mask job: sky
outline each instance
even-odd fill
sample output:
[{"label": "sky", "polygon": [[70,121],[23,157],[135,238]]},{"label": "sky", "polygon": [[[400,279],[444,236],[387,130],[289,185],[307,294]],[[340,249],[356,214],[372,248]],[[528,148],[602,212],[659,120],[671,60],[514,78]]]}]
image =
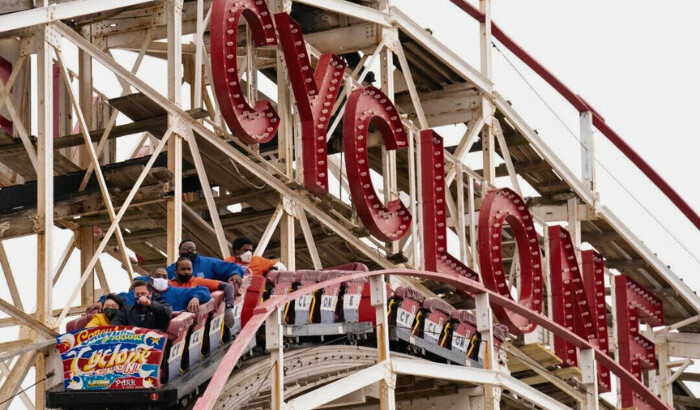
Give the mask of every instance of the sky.
[{"label": "sky", "polygon": [[[700,107],[696,96],[700,95],[700,55],[695,42],[700,36],[700,27],[695,21],[700,12],[700,3],[692,0],[678,0],[662,3],[645,0],[590,1],[582,2],[547,0],[493,0],[492,19],[525,49],[573,90],[584,97],[606,120],[696,211],[700,213],[700,195],[693,156],[700,146],[700,131],[689,122]],[[695,290],[700,288],[697,273],[700,269],[700,234],[646,178],[597,132],[596,134],[597,173],[602,202],[627,223],[641,240]],[[579,175],[579,144],[566,127],[578,134],[578,117],[574,110],[503,47],[497,44],[502,53],[493,48],[493,71],[495,87],[558,154]],[[446,0],[433,0],[429,8],[423,0],[396,0],[395,4],[475,67],[479,66],[478,25]],[[32,281],[35,264],[34,258],[17,258],[29,249],[36,249],[35,237],[7,241],[12,266],[19,283],[26,306],[33,306],[34,292],[21,284]],[[65,286],[78,275],[79,259],[75,251],[58,286]],[[165,86],[163,76],[146,65],[143,74],[150,83],[160,87]],[[59,257],[68,238],[67,232],[56,232],[55,262]],[[104,256],[105,270],[118,269],[119,264]],[[64,305],[65,292],[55,292],[56,307]],[[114,78],[102,70],[95,78],[109,78],[109,82]],[[469,157],[470,165],[479,169],[479,159]],[[1,285],[0,296],[9,301],[6,287]],[[111,286],[123,286],[123,280],[115,279]],[[544,99],[555,114],[540,101],[538,95]],[[21,276],[22,272],[33,272],[25,280]],[[112,88],[110,96],[119,92]],[[668,234],[661,225],[673,233]]]}]

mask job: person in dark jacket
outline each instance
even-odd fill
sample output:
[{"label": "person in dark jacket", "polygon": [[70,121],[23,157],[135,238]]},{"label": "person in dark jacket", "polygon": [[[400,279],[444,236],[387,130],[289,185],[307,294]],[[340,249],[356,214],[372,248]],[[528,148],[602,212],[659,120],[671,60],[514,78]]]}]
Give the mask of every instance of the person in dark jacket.
[{"label": "person in dark jacket", "polygon": [[[203,278],[229,282],[241,283],[241,279],[244,275],[244,268],[236,263],[226,262],[216,258],[202,256],[197,253],[197,249],[195,243],[189,239],[185,239],[180,243],[179,250],[180,257],[188,257],[192,263],[193,276]],[[176,275],[176,262],[166,268],[169,279],[174,279]]]},{"label": "person in dark jacket", "polygon": [[167,273],[164,268],[156,268],[150,272],[150,281],[154,291],[153,295],[155,300],[167,302],[171,307],[173,311],[181,311],[186,310],[193,313],[198,310],[200,304],[208,302],[211,299],[210,290],[203,286],[198,286],[189,288],[179,287],[172,287],[168,285]]},{"label": "person in dark jacket", "polygon": [[147,282],[141,281],[134,281],[129,289],[133,291],[135,300],[135,304],[119,312],[111,321],[111,325],[120,325],[133,326],[163,331],[166,330],[171,318],[171,308],[165,301],[158,302],[153,300],[152,293],[150,286]]}]

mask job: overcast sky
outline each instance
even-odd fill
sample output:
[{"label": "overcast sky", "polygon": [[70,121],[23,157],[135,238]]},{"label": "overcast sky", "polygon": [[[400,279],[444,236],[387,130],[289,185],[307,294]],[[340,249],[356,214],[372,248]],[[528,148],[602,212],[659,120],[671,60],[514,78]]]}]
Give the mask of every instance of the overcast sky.
[{"label": "overcast sky", "polygon": [[[510,36],[573,90],[582,96],[605,118],[607,123],[653,167],[696,211],[700,212],[700,190],[694,164],[700,131],[691,125],[700,106],[696,97],[700,94],[700,57],[694,43],[700,36],[700,29],[695,20],[700,13],[700,2],[690,0],[666,2],[619,0],[614,2],[599,0],[580,2],[548,0],[529,1],[493,0],[492,19]],[[700,287],[695,275],[700,268],[700,234],[680,212],[600,134],[596,133],[597,170],[602,201],[624,220],[642,240],[695,289]],[[578,114],[545,83],[500,44],[499,50],[493,49],[493,68],[495,87],[526,120],[578,175],[580,166],[578,143],[557,117],[578,135]],[[403,0],[395,3],[473,65],[479,67],[478,24],[446,0],[440,2],[441,7],[425,7],[425,2],[418,0]],[[683,249],[643,208],[643,204],[688,250]],[[536,95],[543,97],[555,112],[555,117]]]}]

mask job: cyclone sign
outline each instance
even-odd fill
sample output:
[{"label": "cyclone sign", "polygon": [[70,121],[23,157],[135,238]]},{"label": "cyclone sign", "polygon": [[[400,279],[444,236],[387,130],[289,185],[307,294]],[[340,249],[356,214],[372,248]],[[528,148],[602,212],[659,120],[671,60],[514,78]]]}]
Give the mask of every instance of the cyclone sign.
[{"label": "cyclone sign", "polygon": [[165,334],[153,330],[123,326],[109,326],[77,330],[57,336],[56,348],[60,354],[63,365],[65,390],[93,390],[151,388],[160,386],[160,366],[167,339]]}]

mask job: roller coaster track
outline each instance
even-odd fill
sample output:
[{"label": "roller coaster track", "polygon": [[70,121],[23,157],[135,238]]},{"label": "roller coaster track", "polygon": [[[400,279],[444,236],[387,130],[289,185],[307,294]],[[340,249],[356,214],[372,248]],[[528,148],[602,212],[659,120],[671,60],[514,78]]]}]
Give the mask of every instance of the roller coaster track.
[{"label": "roller coaster track", "polygon": [[436,272],[398,269],[356,273],[305,287],[284,296],[272,297],[256,308],[249,322],[245,325],[220,364],[203,395],[197,400],[195,410],[209,410],[214,407],[236,365],[257,332],[272,314],[300,296],[307,295],[331,285],[353,280],[387,275],[406,276],[425,279],[430,279],[454,286],[461,291],[476,295],[485,294],[492,305],[500,306],[514,313],[530,320],[570,343],[580,350],[591,349],[594,353],[596,361],[619,378],[620,382],[633,387],[634,391],[656,409],[670,408],[636,378],[614,360],[582,338],[546,317],[531,310],[506,297],[485,288],[479,283],[460,276]]}]

